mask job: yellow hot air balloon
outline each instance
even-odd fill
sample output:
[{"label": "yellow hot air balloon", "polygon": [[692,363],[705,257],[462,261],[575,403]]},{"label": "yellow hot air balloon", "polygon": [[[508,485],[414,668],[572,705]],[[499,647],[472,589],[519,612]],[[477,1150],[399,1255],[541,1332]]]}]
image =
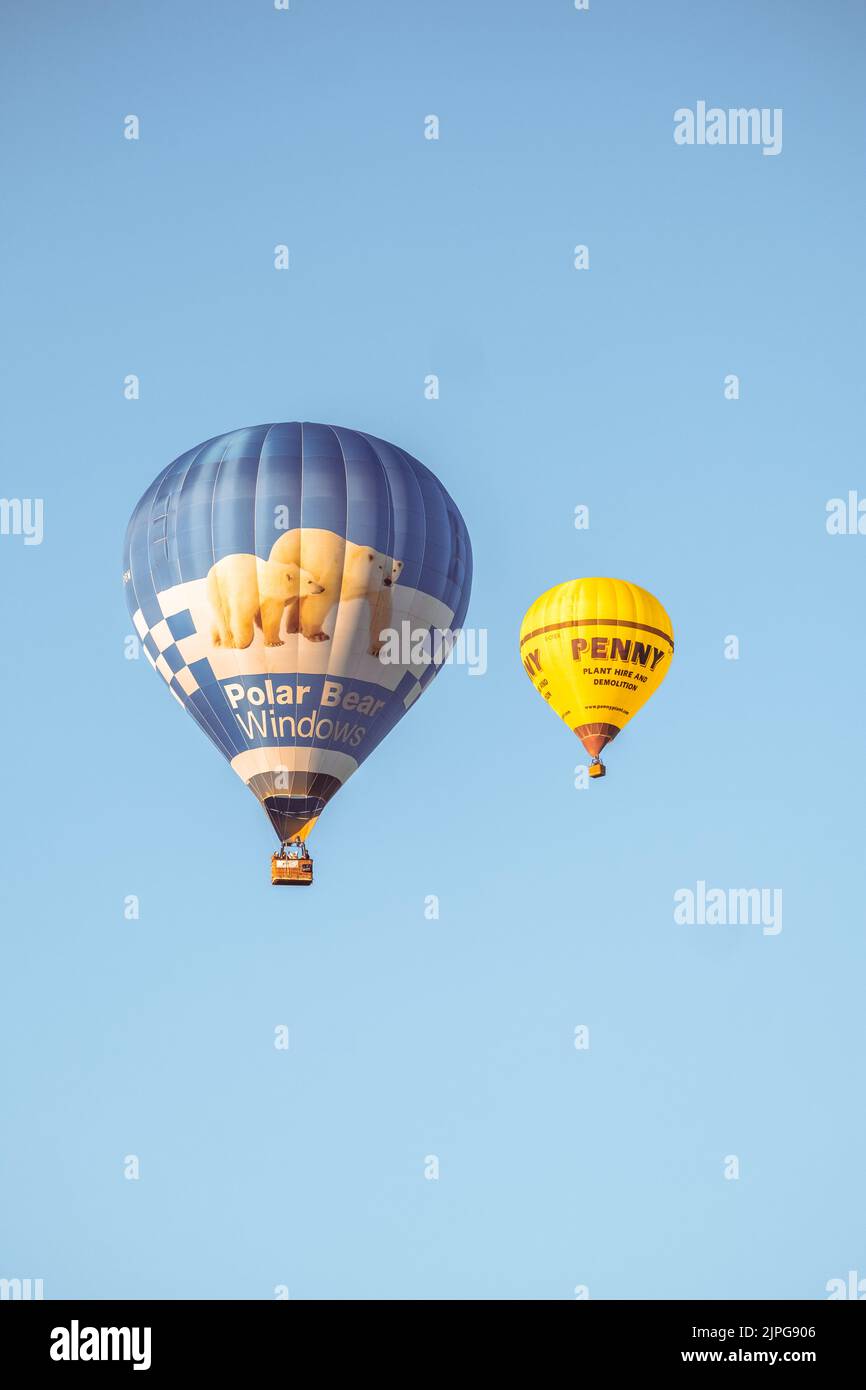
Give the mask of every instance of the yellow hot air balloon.
[{"label": "yellow hot air balloon", "polygon": [[674,648],[673,628],[666,610],[653,595],[633,583],[613,578],[581,578],[557,585],[542,594],[529,608],[521,625],[520,646],[523,666],[539,693],[579,738],[592,759],[590,775],[597,778],[606,774],[599,754],[657,689],[669,670]]}]

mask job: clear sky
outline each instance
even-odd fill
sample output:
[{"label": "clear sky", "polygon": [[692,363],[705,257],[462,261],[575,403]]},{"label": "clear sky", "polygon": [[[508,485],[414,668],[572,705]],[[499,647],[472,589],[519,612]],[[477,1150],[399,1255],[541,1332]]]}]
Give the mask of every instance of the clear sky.
[{"label": "clear sky", "polygon": [[[852,0],[732,0],[726,4],[490,0],[292,0],[288,14],[264,0],[6,5],[3,10],[4,497],[45,499],[42,545],[0,535],[3,712],[0,1277],[43,1278],[46,1297],[270,1298],[284,1284],[293,1298],[571,1298],[580,1284],[595,1298],[824,1297],[827,1280],[866,1270],[863,992],[864,536],[827,535],[826,501],[866,487],[863,454],[864,9]],[[295,418],[346,425],[393,440],[432,468],[464,512],[476,558],[468,625],[488,631],[488,673],[447,668],[327,810],[313,836],[318,880],[312,890],[272,890],[267,872],[274,835],[261,809],[143,660],[127,661],[120,552],[129,512],[155,474],[198,441],[241,426]],[[606,781],[575,790],[581,746],[539,701],[518,660],[523,611],[549,585],[580,575],[619,575],[653,591],[671,614],[678,647],[667,682],[608,751]],[[783,109],[783,149],[675,145],[673,111],[696,104]],[[784,929],[675,924],[673,894],[697,885],[782,889]],[[290,270],[272,268],[276,244],[290,246]],[[123,399],[127,374],[140,376],[140,400]],[[589,246],[590,269],[573,269],[575,245]],[[140,117],[140,140],[123,138],[127,115]],[[574,529],[576,505],[590,507],[589,530]]]}]

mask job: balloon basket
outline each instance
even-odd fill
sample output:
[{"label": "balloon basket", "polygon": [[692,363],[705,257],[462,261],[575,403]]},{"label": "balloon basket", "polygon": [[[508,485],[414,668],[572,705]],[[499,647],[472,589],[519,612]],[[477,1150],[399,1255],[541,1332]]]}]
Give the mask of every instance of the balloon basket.
[{"label": "balloon basket", "polygon": [[595,761],[590,764],[589,769],[589,776],[592,778],[600,778],[606,776],[606,767],[601,761]]},{"label": "balloon basket", "polygon": [[280,854],[273,854],[271,861],[271,886],[311,885],[313,881],[313,860],[309,855],[299,858],[286,857]]}]

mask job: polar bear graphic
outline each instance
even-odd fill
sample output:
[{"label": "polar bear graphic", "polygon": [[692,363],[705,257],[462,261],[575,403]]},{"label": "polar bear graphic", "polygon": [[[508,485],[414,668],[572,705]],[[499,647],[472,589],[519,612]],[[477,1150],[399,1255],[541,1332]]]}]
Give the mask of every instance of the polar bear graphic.
[{"label": "polar bear graphic", "polygon": [[297,528],[279,537],[270,551],[270,562],[299,566],[316,577],[321,587],[320,593],[310,595],[301,590],[289,605],[288,631],[300,631],[310,641],[321,643],[330,639],[322,626],[331,609],[342,600],[366,599],[370,612],[369,653],[378,657],[382,643],[381,632],[392,624],[392,586],[399,578],[404,564],[374,549],[351,542],[332,531],[312,528]]},{"label": "polar bear graphic", "polygon": [[323,594],[322,585],[296,563],[280,563],[248,554],[232,554],[222,558],[211,568],[207,581],[207,591],[213,615],[211,635],[214,645],[242,649],[249,647],[253,639],[255,625],[261,628],[267,646],[281,645],[280,626],[284,609],[293,601],[297,604],[298,598]]}]

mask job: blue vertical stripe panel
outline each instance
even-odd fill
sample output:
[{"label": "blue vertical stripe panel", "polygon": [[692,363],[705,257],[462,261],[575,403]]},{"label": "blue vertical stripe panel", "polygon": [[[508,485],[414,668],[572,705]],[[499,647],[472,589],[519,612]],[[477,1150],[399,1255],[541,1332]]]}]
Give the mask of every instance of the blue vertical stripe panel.
[{"label": "blue vertical stripe panel", "polygon": [[255,545],[252,552],[266,559],[274,543],[281,533],[301,527],[302,502],[302,426],[297,423],[272,425],[265,436],[259,456],[254,515]]},{"label": "blue vertical stripe panel", "polygon": [[427,535],[427,519],[422,490],[414,468],[408,465],[405,456],[387,442],[364,436],[371,449],[375,451],[384,475],[390,500],[390,512],[393,534],[389,545],[376,547],[404,561],[404,570],[400,581],[410,588],[423,588],[422,579]]}]

